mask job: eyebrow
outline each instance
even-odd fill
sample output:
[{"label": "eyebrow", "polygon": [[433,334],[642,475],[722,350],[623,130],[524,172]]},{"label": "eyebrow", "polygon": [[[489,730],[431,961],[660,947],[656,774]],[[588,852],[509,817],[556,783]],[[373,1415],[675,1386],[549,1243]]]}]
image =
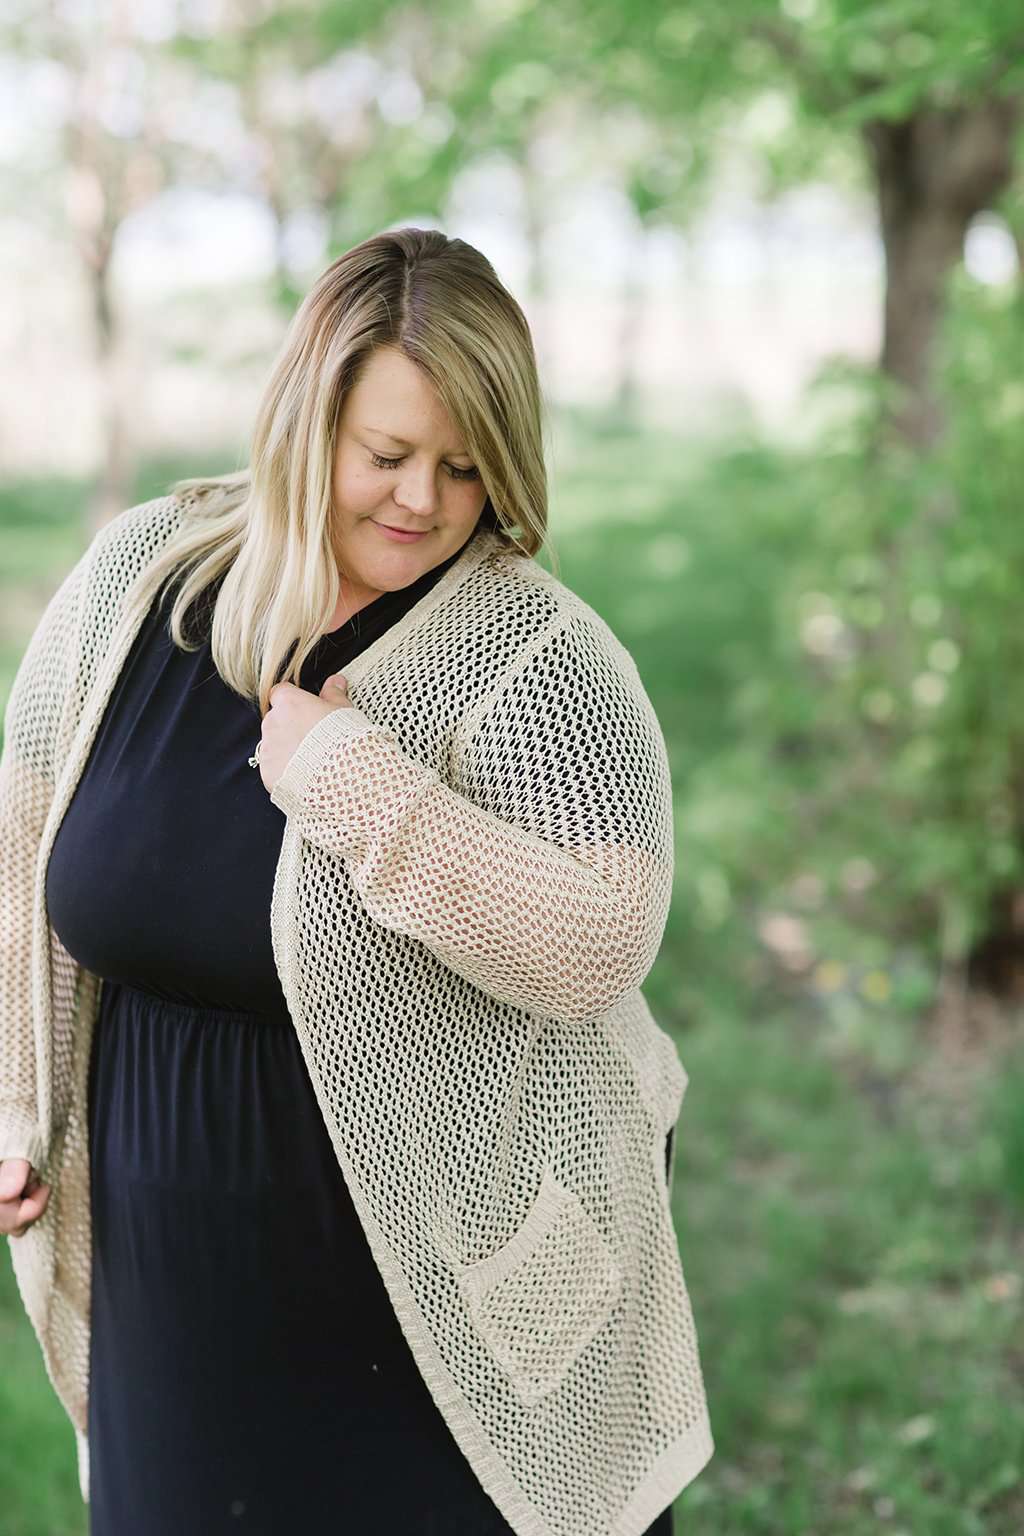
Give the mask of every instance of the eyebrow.
[{"label": "eyebrow", "polygon": [[[387,439],[391,442],[403,448],[410,448],[414,445],[381,429],[373,427],[364,427],[362,430]],[[445,456],[454,457],[463,456],[470,457],[468,450],[464,449],[447,450]]]}]

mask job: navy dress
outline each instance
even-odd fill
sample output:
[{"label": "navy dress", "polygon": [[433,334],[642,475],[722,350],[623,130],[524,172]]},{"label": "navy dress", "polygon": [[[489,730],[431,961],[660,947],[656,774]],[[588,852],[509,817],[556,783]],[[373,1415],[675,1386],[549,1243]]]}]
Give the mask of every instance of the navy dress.
[{"label": "navy dress", "polygon": [[[388,1536],[509,1536],[511,1529],[478,1481],[429,1393],[395,1315],[331,1145],[280,985],[270,938],[270,904],[285,818],[248,762],[261,733],[258,709],[220,681],[206,640],[196,652],[179,651],[166,631],[170,598],[154,601],[123,666],[48,862],[46,896],[51,923],[73,958],[103,980],[89,1069],[92,1272],[89,1415],[91,1536],[214,1536],[223,1533]],[[458,558],[460,550],[405,589],[381,595],[340,628],[321,636],[302,669],[301,685],[314,693],[408,610]],[[201,600],[190,612],[190,632],[203,634],[210,603]],[[650,1527],[650,1536],[671,1536],[670,1509]]]}]

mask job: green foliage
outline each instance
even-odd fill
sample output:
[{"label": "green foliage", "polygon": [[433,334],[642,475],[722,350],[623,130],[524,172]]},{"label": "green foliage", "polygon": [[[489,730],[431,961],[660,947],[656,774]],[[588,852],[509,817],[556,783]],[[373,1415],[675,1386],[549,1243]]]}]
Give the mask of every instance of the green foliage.
[{"label": "green foliage", "polygon": [[1008,1052],[999,1072],[993,1077],[986,1094],[976,1144],[977,1150],[974,1162],[974,1174],[979,1192],[1005,1206],[1018,1230],[1024,1207],[1024,1072],[1024,1049],[1019,1044],[1015,1051]]},{"label": "green foliage", "polygon": [[1017,378],[1024,314],[1020,299],[981,290],[964,278],[947,317],[940,365],[950,430],[930,460],[871,449],[879,404],[877,386],[866,379],[860,431],[832,434],[810,460],[791,466],[797,496],[808,515],[809,535],[779,592],[780,656],[792,678],[788,717],[804,716],[794,735],[779,737],[779,709],[763,689],[746,723],[764,745],[764,757],[797,794],[790,821],[796,857],[785,872],[791,903],[799,877],[807,896],[806,926],[835,954],[890,969],[902,953],[933,972],[941,962],[960,964],[988,927],[997,897],[1021,881],[1024,832],[1024,697],[1015,685],[1024,668],[1024,635],[1017,620],[1017,596],[1024,573],[1024,527],[1014,513],[1024,465],[1024,396]]},{"label": "green foliage", "polygon": [[[871,119],[907,119],[918,109],[951,107],[1024,86],[1024,22],[1017,7],[994,0],[968,5],[940,0],[744,0],[725,6],[718,0],[686,0],[682,5],[650,0],[623,7],[617,0],[590,0],[579,9],[579,34],[592,42],[585,61],[576,46],[573,75],[607,114],[627,101],[640,106],[647,121],[659,125],[666,142],[684,145],[685,201],[670,190],[663,201],[667,216],[678,217],[694,205],[727,151],[738,142],[761,158],[765,187],[777,192],[816,175],[842,169],[843,180],[859,181],[855,130]],[[528,7],[511,22],[523,47],[532,45],[534,8]],[[641,161],[635,180],[639,213],[649,212],[650,189],[645,186]],[[770,99],[769,129],[746,114]]]},{"label": "green foliage", "polygon": [[15,1239],[0,1239],[0,1356],[5,1364],[0,1376],[0,1529],[4,1536],[85,1536],[88,1521],[78,1485],[76,1447],[72,1428],[46,1374],[38,1343],[25,1314],[6,1250]]},{"label": "green foliage", "polygon": [[957,1072],[935,1074],[930,1046],[922,1041],[906,1069],[890,1078],[886,1095],[867,1091],[851,1059],[817,1021],[763,1009],[738,1017],[723,1010],[679,1041],[691,1078],[681,1115],[674,1193],[676,1225],[700,1337],[718,1455],[677,1505],[677,1525],[718,1535],[907,1532],[1016,1536],[1024,1513],[1021,1404],[1012,1382],[1019,1363],[1020,1284],[1007,1208],[971,1169],[976,1147],[988,1139],[986,1101],[998,1078],[991,1066],[982,1073],[982,1092],[965,1092]]}]

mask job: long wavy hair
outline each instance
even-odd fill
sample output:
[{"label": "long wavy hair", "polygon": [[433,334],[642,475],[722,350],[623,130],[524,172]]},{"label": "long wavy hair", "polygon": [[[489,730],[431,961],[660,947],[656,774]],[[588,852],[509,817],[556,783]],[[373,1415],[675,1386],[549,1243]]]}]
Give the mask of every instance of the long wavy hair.
[{"label": "long wavy hair", "polygon": [[182,650],[198,649],[202,637],[186,632],[192,604],[207,602],[212,659],[224,682],[266,713],[271,686],[284,679],[298,684],[302,664],[336,610],[342,577],[332,536],[332,484],[337,425],[343,403],[375,348],[394,346],[425,372],[462,436],[488,494],[480,518],[513,552],[534,557],[547,540],[547,482],[544,451],[545,424],[533,342],[524,314],[484,256],[470,244],[434,230],[404,227],[375,235],[346,252],[322,273],[291,321],[257,411],[248,469],[226,475],[180,479],[169,488],[185,502],[182,522],[143,577],[132,598],[146,607],[163,586],[160,601],[175,591],[167,631]]}]

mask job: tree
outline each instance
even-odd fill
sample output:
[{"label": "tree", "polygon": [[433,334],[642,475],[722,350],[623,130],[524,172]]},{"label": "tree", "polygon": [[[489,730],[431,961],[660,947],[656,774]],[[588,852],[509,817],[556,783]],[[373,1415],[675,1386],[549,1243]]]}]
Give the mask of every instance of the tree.
[{"label": "tree", "polygon": [[[622,172],[642,221],[656,213],[682,221],[691,215],[735,136],[736,116],[765,93],[784,94],[790,108],[790,130],[762,158],[768,191],[828,172],[840,154],[859,147],[860,170],[874,198],[886,264],[883,339],[878,366],[893,386],[890,424],[910,446],[926,450],[941,432],[942,416],[935,390],[935,344],[949,276],[961,258],[965,233],[976,214],[994,208],[1013,183],[1024,98],[1024,18],[1003,0],[979,0],[967,6],[946,0],[746,0],[724,5],[718,0],[563,0],[554,6],[511,9],[500,25],[473,30],[473,51],[460,80],[458,120],[462,140],[480,148],[511,131],[496,104],[501,77],[534,59],[600,123],[625,105],[641,110],[667,146],[654,162],[625,164]],[[449,4],[431,11],[439,35],[466,19],[466,6]]]},{"label": "tree", "polygon": [[[727,6],[692,0],[681,10],[658,1],[616,12],[618,44],[641,49],[661,88],[653,96],[647,79],[642,94],[664,111],[672,85],[680,126],[707,113],[721,123],[723,107],[750,99],[767,88],[787,88],[794,108],[790,156],[776,156],[776,173],[806,176],[815,150],[822,151],[832,136],[859,136],[875,198],[887,269],[880,368],[894,386],[891,424],[913,447],[928,448],[941,432],[942,415],[935,391],[934,346],[950,274],[961,258],[966,230],[976,214],[994,207],[1013,179],[1024,98],[1024,21],[1014,7],[991,0],[965,6],[939,0],[785,0],[778,8],[753,0]],[[659,37],[675,42],[669,54],[658,48]]]}]

